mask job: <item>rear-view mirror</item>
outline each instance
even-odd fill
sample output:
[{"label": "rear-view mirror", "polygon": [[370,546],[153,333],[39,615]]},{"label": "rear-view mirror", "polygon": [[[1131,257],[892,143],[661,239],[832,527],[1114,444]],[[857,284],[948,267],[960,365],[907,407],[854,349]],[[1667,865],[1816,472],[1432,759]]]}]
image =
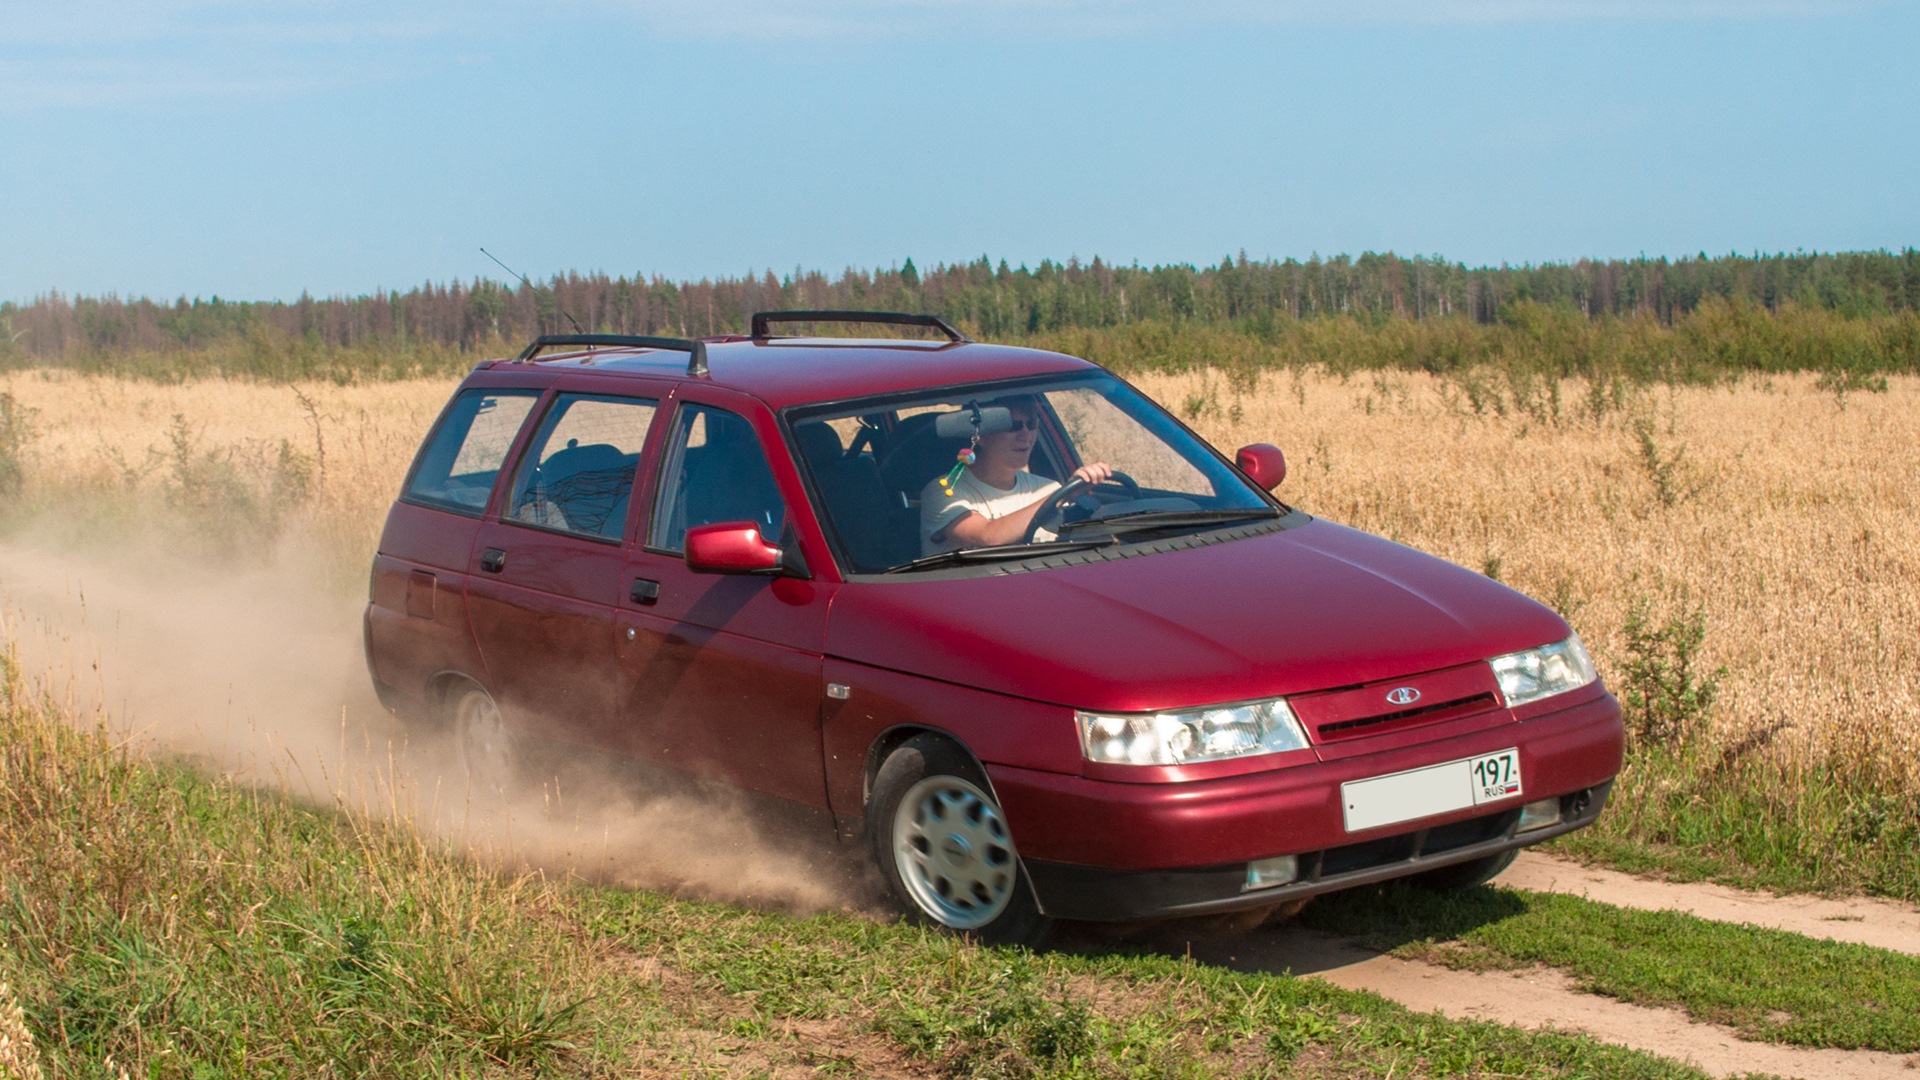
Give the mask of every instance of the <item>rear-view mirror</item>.
[{"label": "rear-view mirror", "polygon": [[1009,430],[1012,426],[1011,410],[1003,406],[963,408],[957,411],[938,415],[934,421],[936,436],[945,440],[968,438],[976,432],[975,421],[977,412],[978,434],[989,434]]}]

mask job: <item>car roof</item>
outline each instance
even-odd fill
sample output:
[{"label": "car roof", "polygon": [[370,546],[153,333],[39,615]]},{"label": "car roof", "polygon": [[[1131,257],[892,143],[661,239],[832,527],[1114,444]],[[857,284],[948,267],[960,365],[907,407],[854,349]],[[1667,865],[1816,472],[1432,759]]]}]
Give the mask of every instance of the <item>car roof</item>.
[{"label": "car roof", "polygon": [[752,394],[774,409],[1012,377],[1098,370],[1097,364],[1049,351],[983,343],[912,340],[775,337],[733,337],[704,338],[709,373],[705,376],[688,375],[688,352],[622,345],[548,353],[531,362],[500,360],[480,366],[483,371],[565,370],[607,375],[626,374],[694,381]]}]

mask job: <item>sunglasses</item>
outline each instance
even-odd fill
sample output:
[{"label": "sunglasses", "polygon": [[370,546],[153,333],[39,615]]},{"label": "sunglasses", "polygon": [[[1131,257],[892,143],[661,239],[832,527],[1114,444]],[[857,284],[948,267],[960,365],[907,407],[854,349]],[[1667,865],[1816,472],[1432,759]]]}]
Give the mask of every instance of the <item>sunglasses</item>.
[{"label": "sunglasses", "polygon": [[1027,430],[1032,431],[1037,430],[1039,422],[1037,418],[1030,418],[1023,420],[1016,417],[1011,420],[1008,430],[1013,431]]}]

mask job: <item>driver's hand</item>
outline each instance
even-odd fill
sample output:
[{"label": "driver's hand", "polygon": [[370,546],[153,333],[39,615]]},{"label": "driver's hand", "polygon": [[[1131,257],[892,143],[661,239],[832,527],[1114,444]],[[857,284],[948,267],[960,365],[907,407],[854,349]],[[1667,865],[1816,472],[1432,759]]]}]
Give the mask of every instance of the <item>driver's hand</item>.
[{"label": "driver's hand", "polygon": [[1077,469],[1071,474],[1071,479],[1083,481],[1089,484],[1099,484],[1110,479],[1114,471],[1111,466],[1103,462],[1085,464]]}]

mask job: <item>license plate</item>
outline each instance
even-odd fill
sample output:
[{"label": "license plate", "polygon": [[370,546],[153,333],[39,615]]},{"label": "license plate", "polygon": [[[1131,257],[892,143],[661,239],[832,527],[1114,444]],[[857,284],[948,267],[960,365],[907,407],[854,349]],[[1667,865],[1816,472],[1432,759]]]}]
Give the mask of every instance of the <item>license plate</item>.
[{"label": "license plate", "polygon": [[1354,832],[1442,814],[1524,794],[1517,747],[1499,752],[1342,784],[1341,790],[1346,831]]}]

